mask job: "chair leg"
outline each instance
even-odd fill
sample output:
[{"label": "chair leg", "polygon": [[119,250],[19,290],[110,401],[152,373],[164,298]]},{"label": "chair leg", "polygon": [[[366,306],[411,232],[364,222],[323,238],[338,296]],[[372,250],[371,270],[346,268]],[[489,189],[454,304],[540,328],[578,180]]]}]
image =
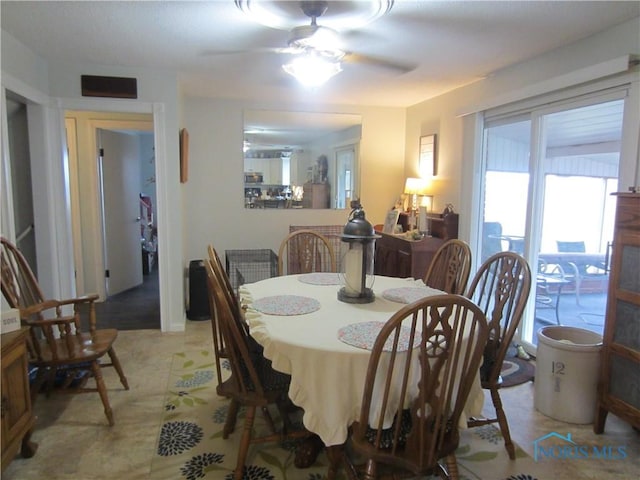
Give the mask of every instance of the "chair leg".
[{"label": "chair leg", "polygon": [[129,385],[118,358],[113,348],[108,349],[108,354],[111,360],[111,362],[118,374],[121,382],[125,389],[125,390],[129,390]]},{"label": "chair leg", "polygon": [[377,476],[376,470],[377,470],[375,461],[370,459],[368,460],[367,460],[363,476],[363,480],[376,480],[376,474]]},{"label": "chair leg", "polygon": [[343,456],[342,446],[328,446],[327,449],[327,456],[329,460],[329,465],[328,469],[327,480],[335,480],[339,468],[342,462],[342,454]]},{"label": "chair leg", "polygon": [[215,355],[214,355],[216,359],[216,370],[217,378],[218,382],[217,385],[222,385],[223,383],[221,368],[222,368],[221,362],[219,359],[217,349],[216,350]]},{"label": "chair leg", "polygon": [[50,367],[52,368],[47,368],[42,386],[44,392],[46,397],[49,398],[55,387],[55,382],[58,371],[58,369],[54,367]]},{"label": "chair leg", "polygon": [[[301,443],[297,445],[294,460],[294,465],[298,468],[309,468],[314,464],[318,456],[325,447],[325,445],[318,435],[310,432]],[[329,446],[326,451],[330,461],[328,479],[331,479],[332,472],[331,471],[334,466],[336,471],[342,459],[340,458],[339,453],[336,449],[343,448],[340,446],[333,446],[329,452]]]},{"label": "chair leg", "polygon": [[326,447],[326,451],[329,462],[327,480],[335,480],[340,466],[344,465],[348,480],[358,480],[358,474],[355,467],[347,455],[345,448],[345,444],[341,445],[335,445]]},{"label": "chair leg", "polygon": [[236,423],[239,407],[239,403],[236,399],[231,399],[227,414],[227,416],[223,430],[223,439],[227,439],[232,432],[234,431]]},{"label": "chair leg", "polygon": [[490,393],[496,413],[496,415],[504,441],[506,449],[511,460],[515,460],[515,448],[510,436],[510,432],[506,415],[503,409],[501,399],[497,388],[491,388]]},{"label": "chair leg", "polygon": [[458,480],[459,476],[458,468],[456,459],[455,454],[451,454],[445,458],[446,468],[446,472],[447,474],[445,478],[452,480]]},{"label": "chair leg", "polygon": [[109,403],[106,387],[103,379],[100,367],[97,361],[91,361],[91,368],[96,384],[98,392],[102,401],[104,407],[104,411],[107,418],[110,426],[113,426],[115,422],[114,421],[112,410]]},{"label": "chair leg", "polygon": [[242,480],[244,472],[246,458],[251,440],[252,431],[256,410],[256,406],[247,406],[246,410],[244,426],[241,440],[239,444],[236,468],[234,472],[234,480]]},{"label": "chair leg", "polygon": [[30,386],[30,392],[32,408],[35,403],[37,398],[38,393],[40,392],[43,386],[45,386],[49,377],[49,371],[54,369],[46,369],[46,371],[44,367],[38,367],[35,380]]},{"label": "chair leg", "polygon": [[[266,406],[262,406],[261,410],[264,418],[272,434],[275,434],[277,431],[272,417],[271,414]],[[284,415],[283,416],[283,422],[285,425],[285,430],[287,423],[288,419],[289,418]]]},{"label": "chair leg", "polygon": [[25,434],[22,440],[21,447],[21,456],[24,458],[30,458],[34,456],[36,452],[38,447],[37,443],[31,442],[32,429]]}]

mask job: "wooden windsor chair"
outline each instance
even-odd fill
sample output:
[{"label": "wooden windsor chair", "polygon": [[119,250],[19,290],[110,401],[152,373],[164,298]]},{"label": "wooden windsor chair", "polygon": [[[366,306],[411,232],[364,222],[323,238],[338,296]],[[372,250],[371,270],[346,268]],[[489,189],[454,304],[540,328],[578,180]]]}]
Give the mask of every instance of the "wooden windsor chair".
[{"label": "wooden windsor chair", "polygon": [[[359,420],[352,426],[351,445],[356,455],[365,460],[361,473],[364,480],[421,476],[429,474],[438,474],[443,478],[458,478],[455,452],[459,443],[459,422],[474,381],[477,377],[488,332],[487,318],[474,303],[460,295],[445,294],[425,298],[406,306],[391,317],[382,328],[374,343],[369,362]],[[331,464],[329,478],[335,478],[335,464]],[[357,471],[352,467],[350,477]]]},{"label": "wooden windsor chair", "polygon": [[464,294],[466,290],[470,272],[472,256],[470,246],[465,242],[458,239],[451,239],[443,244],[436,252],[424,277],[424,283],[429,287],[441,290],[447,293],[458,294]]},{"label": "wooden windsor chair", "polygon": [[[213,344],[217,370],[218,386],[223,383],[222,377],[223,363],[228,356],[224,346],[224,342],[217,318],[216,306],[212,290],[213,286],[211,277],[207,275],[207,283],[209,291],[208,297],[210,306]],[[242,310],[229,278],[225,271],[219,256],[213,245],[208,245],[207,249],[208,255],[208,260],[222,282],[224,289],[223,293],[227,296],[229,303],[232,307],[236,315],[242,315]]]},{"label": "wooden windsor chair", "polygon": [[[18,248],[5,238],[1,238],[1,285],[3,294],[10,307],[19,309],[22,322],[30,327],[30,334],[27,344],[30,365],[37,370],[31,388],[32,404],[36,401],[37,394],[43,390],[47,393],[78,393],[97,392],[100,396],[109,425],[114,425],[114,419],[102,373],[102,367],[114,367],[124,388],[128,390],[129,386],[113,346],[118,334],[117,329],[96,329],[95,301],[99,298],[96,294],[62,300],[46,299],[30,266]],[[87,387],[88,378],[95,379],[95,387]],[[73,307],[73,313],[69,315],[63,313],[64,308]],[[109,356],[110,363],[103,363],[104,356]]]},{"label": "wooden windsor chair", "polygon": [[301,229],[290,233],[281,243],[278,256],[278,269],[279,275],[286,275],[317,272],[336,272],[336,261],[334,249],[330,242],[324,235],[312,230]]},{"label": "wooden windsor chair", "polygon": [[494,418],[473,418],[468,421],[469,428],[498,422],[510,460],[515,458],[515,447],[511,439],[508,423],[502,404],[499,392],[502,382],[501,372],[503,363],[523,314],[531,287],[531,274],[529,265],[524,258],[515,252],[504,251],[492,255],[482,264],[472,280],[467,296],[479,306],[487,317],[490,329],[489,338],[485,347],[483,363],[480,370],[482,388],[489,390],[496,413]]},{"label": "wooden windsor chair", "polygon": [[[223,431],[223,438],[227,438],[235,429],[239,407],[239,403],[230,393],[230,385],[234,379],[222,380],[222,370],[230,367],[228,363],[229,354],[225,344],[219,319],[220,315],[218,305],[215,300],[215,294],[213,290],[220,284],[222,288],[222,293],[231,307],[235,318],[240,319],[239,324],[247,336],[247,340],[250,351],[258,354],[262,354],[262,348],[250,335],[248,326],[244,320],[244,311],[234,291],[230,280],[223,267],[218,254],[213,245],[208,245],[208,258],[205,262],[205,269],[207,273],[207,279],[208,293],[211,316],[212,335],[218,382],[217,389],[218,395],[230,398],[231,403],[228,410],[227,417]],[[274,423],[268,409],[264,405],[261,411],[272,431],[276,431]]]},{"label": "wooden windsor chair", "polygon": [[[273,369],[270,362],[261,353],[251,350],[251,341],[242,319],[236,316],[233,308],[224,292],[223,282],[216,273],[211,262],[206,262],[205,266],[212,281],[214,298],[216,305],[219,326],[223,336],[231,370],[231,377],[224,384],[223,394],[245,408],[245,418],[240,441],[234,479],[242,480],[246,458],[250,444],[269,442],[281,442],[288,439],[308,437],[310,432],[303,430],[294,430],[288,417],[291,405],[288,395],[290,376]],[[272,431],[268,434],[257,436],[253,428],[257,408],[265,409],[270,406],[276,406],[283,420],[283,425],[279,431],[275,431],[274,425],[270,425]]]}]

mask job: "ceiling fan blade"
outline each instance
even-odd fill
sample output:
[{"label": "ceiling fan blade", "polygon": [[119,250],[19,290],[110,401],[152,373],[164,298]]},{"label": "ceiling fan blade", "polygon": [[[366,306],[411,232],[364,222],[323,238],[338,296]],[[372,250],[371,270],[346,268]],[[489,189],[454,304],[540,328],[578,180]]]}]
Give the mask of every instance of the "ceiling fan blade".
[{"label": "ceiling fan blade", "polygon": [[411,65],[404,63],[396,62],[376,57],[350,52],[346,52],[343,61],[347,63],[370,65],[397,71],[401,73],[407,73],[413,71],[418,65]]},{"label": "ceiling fan blade", "polygon": [[210,50],[203,52],[203,55],[208,56],[227,55],[250,54],[272,53],[281,54],[296,54],[301,53],[300,49],[293,47],[263,47],[261,48],[254,48],[242,50]]}]

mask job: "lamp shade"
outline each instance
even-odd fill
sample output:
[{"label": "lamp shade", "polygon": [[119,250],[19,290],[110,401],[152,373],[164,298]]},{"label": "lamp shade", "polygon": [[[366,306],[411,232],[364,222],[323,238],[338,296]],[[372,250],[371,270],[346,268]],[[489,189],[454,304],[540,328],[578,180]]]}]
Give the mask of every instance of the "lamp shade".
[{"label": "lamp shade", "polygon": [[404,194],[419,195],[428,195],[428,182],[421,178],[416,178],[410,177],[406,179],[404,190]]}]

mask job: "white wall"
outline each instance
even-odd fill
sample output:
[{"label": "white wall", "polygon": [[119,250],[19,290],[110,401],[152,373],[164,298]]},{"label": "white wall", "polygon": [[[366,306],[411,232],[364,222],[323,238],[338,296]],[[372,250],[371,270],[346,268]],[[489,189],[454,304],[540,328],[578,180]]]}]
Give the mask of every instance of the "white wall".
[{"label": "white wall", "polygon": [[[38,242],[39,255],[49,255],[46,276],[51,278],[51,287],[45,290],[51,295],[67,296],[74,293],[73,282],[72,239],[69,215],[65,213],[68,199],[65,195],[65,153],[62,143],[64,136],[63,111],[68,110],[84,110],[137,113],[153,113],[157,169],[156,193],[158,197],[159,225],[167,225],[159,233],[159,241],[167,255],[160,258],[160,283],[162,324],[164,330],[182,330],[185,321],[183,279],[185,273],[182,237],[183,225],[182,187],[179,181],[178,110],[177,72],[84,64],[48,65],[6,33],[2,31],[2,87],[9,88],[33,102],[45,105],[30,133],[37,139],[32,152],[42,164],[38,170],[43,172],[36,193],[48,209],[36,213],[36,223],[40,212],[45,228],[36,229],[47,235],[47,244],[41,248]],[[83,74],[136,77],[139,94],[137,100],[119,99],[85,98],[81,96],[80,80]]]},{"label": "white wall", "polygon": [[[156,160],[156,191],[158,206],[159,243],[164,252],[173,253],[159,256],[159,267],[162,325],[164,330],[183,330],[185,317],[183,279],[185,274],[185,263],[181,254],[183,250],[183,215],[182,186],[179,181],[179,156],[178,89],[176,72],[83,64],[66,65],[56,64],[49,69],[50,94],[59,98],[60,105],[65,109],[139,113],[153,113]],[[80,81],[83,74],[133,77],[137,79],[138,99],[132,100],[82,98]]]},{"label": "white wall", "polygon": [[405,109],[396,108],[329,106],[325,108],[300,104],[259,104],[229,100],[185,97],[182,110],[190,137],[189,174],[188,182],[184,184],[185,214],[185,260],[204,258],[207,245],[211,242],[222,257],[226,249],[271,249],[277,252],[281,241],[288,233],[289,225],[344,224],[347,220],[348,210],[244,209],[243,168],[243,110],[248,109],[264,109],[302,111],[317,111],[358,114],[362,116],[362,135],[360,152],[362,185],[361,198],[368,219],[374,224],[383,222],[386,211],[391,208],[403,185]]},{"label": "white wall", "polygon": [[2,233],[11,237],[15,232],[12,227],[5,222],[13,203],[8,194],[12,189],[5,183],[9,180],[5,173],[9,171],[5,156],[8,140],[4,116],[6,112],[4,101],[6,91],[11,91],[21,98],[27,106],[28,117],[29,145],[32,172],[39,172],[39,175],[33,176],[33,190],[39,193],[34,198],[34,223],[39,227],[35,230],[38,253],[37,268],[41,287],[48,296],[65,298],[73,293],[70,230],[64,214],[64,197],[60,197],[60,201],[54,201],[64,189],[65,176],[59,162],[64,154],[62,147],[61,125],[56,122],[56,110],[50,107],[48,92],[48,74],[46,62],[6,33],[1,32],[2,90],[3,117],[2,126],[2,185],[0,192],[3,209]]},{"label": "white wall", "polygon": [[[155,124],[156,141],[162,148],[156,148],[158,209],[165,216],[159,216],[161,298],[164,329],[179,330],[184,326],[184,293],[183,282],[190,259],[204,257],[207,244],[213,243],[219,251],[241,248],[266,248],[277,249],[290,224],[344,224],[348,211],[323,210],[305,211],[251,211],[243,208],[242,114],[245,109],[256,108],[279,110],[320,111],[360,114],[363,120],[360,156],[361,199],[372,223],[382,222],[386,211],[392,206],[403,185],[405,110],[400,108],[314,106],[259,103],[246,104],[235,101],[181,97],[182,103],[178,103],[177,75],[173,72],[153,71],[130,68],[83,64],[51,65],[43,70],[41,61],[12,38],[5,44],[3,31],[2,82],[14,83],[44,103],[52,102],[59,118],[52,118],[46,125],[62,138],[64,110],[84,110],[137,113],[155,113],[154,120],[161,117],[162,125]],[[138,100],[82,98],[79,78],[84,74],[136,77],[138,82]],[[179,184],[179,163],[178,132],[181,127],[189,128],[190,138],[189,181]],[[49,149],[48,161],[53,170],[64,171],[63,148]],[[64,245],[70,249],[71,235],[69,227],[62,232],[60,245],[50,248],[54,255]],[[40,85],[46,77],[45,92],[31,90],[30,85]],[[56,203],[62,208],[67,200],[61,196]],[[62,183],[52,190],[62,192]],[[72,283],[68,274],[62,283]],[[16,48],[5,54],[5,46]]]},{"label": "white wall", "polygon": [[[170,312],[171,329],[181,329],[184,320],[183,293],[162,284],[162,278],[183,278],[190,259],[204,257],[209,242],[219,250],[245,248],[276,248],[291,224],[343,224],[348,212],[331,210],[297,211],[270,210],[258,211],[243,208],[242,167],[242,113],[244,109],[260,109],[338,112],[360,114],[363,119],[361,149],[361,199],[371,223],[382,223],[386,212],[401,193],[405,177],[417,175],[418,142],[421,135],[438,133],[438,176],[434,185],[434,211],[451,202],[460,214],[460,237],[468,238],[470,233],[471,194],[474,180],[473,163],[477,140],[474,117],[461,114],[540,93],[549,86],[560,85],[547,80],[627,54],[640,53],[638,18],[573,45],[499,72],[483,81],[405,109],[327,105],[323,107],[292,104],[246,103],[228,100],[179,97],[176,72],[154,71],[92,65],[52,65],[48,70],[42,60],[2,32],[2,86],[28,93],[44,102],[50,97],[59,99],[63,108],[137,112],[162,111],[163,124],[157,127],[161,132],[156,141],[163,143],[159,159],[158,206],[166,215],[159,219],[161,244],[167,263],[160,265],[161,288],[172,296],[171,305],[163,305],[163,312]],[[80,78],[82,74],[134,76],[138,79],[139,100],[87,100],[80,96]],[[179,184],[178,129],[187,127],[190,134],[189,181]],[[51,129],[42,141],[51,143],[49,134],[62,132],[61,122],[44,114],[45,126]],[[51,159],[51,168],[60,168],[62,152],[55,144],[48,154]]]},{"label": "white wall", "polygon": [[[640,53],[640,20],[636,18],[625,23],[576,43],[495,73],[486,79],[408,108],[405,140],[407,151],[405,170],[406,176],[415,176],[418,172],[418,144],[420,136],[433,133],[438,134],[438,175],[434,182],[434,210],[442,210],[447,203],[452,203],[460,216],[460,237],[467,240],[471,237],[470,220],[473,208],[471,203],[474,182],[478,180],[474,170],[474,154],[478,151],[479,141],[476,122],[473,115],[463,116],[464,114],[538,95],[585,81],[597,68],[592,67],[626,55]],[[630,128],[640,131],[637,124]]]},{"label": "white wall", "polygon": [[2,72],[2,82],[4,86],[22,95],[26,95],[35,94],[39,97],[47,94],[49,89],[47,63],[26,47],[4,31],[1,31],[1,50]]}]

